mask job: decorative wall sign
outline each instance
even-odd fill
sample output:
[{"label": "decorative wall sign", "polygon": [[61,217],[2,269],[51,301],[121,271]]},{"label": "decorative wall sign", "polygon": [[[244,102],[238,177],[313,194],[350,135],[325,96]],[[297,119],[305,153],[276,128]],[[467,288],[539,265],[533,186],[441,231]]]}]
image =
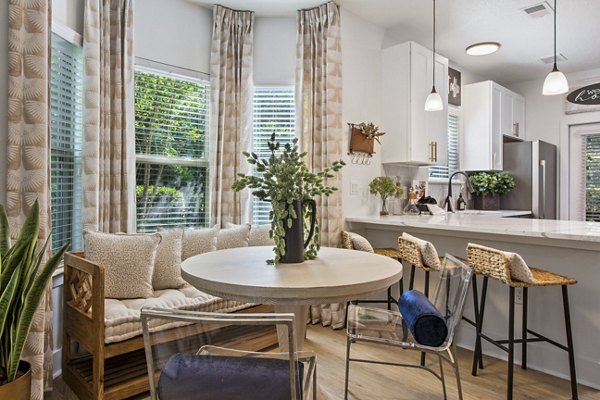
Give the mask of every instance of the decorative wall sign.
[{"label": "decorative wall sign", "polygon": [[599,111],[600,109],[600,78],[587,79],[589,80],[575,82],[575,84],[571,87],[575,88],[565,97],[565,114],[571,114],[584,112]]},{"label": "decorative wall sign", "polygon": [[448,103],[453,105],[460,106],[461,104],[461,93],[462,89],[461,78],[461,72],[449,67],[448,70]]}]

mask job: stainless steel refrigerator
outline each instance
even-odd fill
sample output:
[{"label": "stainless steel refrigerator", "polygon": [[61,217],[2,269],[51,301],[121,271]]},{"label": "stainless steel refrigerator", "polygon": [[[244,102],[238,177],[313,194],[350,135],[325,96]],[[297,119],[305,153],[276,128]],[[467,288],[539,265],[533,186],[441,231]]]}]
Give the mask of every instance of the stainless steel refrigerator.
[{"label": "stainless steel refrigerator", "polygon": [[514,176],[516,185],[512,191],[501,198],[501,208],[508,210],[532,210],[533,218],[548,219],[557,219],[557,149],[555,145],[540,140],[531,142],[504,142],[503,155],[504,171]]}]

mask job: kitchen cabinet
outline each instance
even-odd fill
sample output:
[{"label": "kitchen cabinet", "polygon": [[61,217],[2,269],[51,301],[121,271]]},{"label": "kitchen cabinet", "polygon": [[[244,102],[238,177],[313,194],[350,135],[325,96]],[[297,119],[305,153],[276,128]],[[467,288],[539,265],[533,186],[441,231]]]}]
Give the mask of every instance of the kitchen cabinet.
[{"label": "kitchen cabinet", "polygon": [[388,164],[398,164],[418,166],[435,165],[445,165],[447,161],[447,140],[448,112],[447,101],[448,85],[447,81],[448,59],[436,54],[435,63],[435,84],[437,92],[441,95],[444,105],[442,111],[424,111],[424,105],[432,87],[432,52],[412,41],[384,49],[382,53],[382,119],[381,128],[386,134],[382,139],[382,162]]},{"label": "kitchen cabinet", "polygon": [[511,140],[523,140],[525,135],[525,100],[522,96],[507,89],[490,80],[463,86],[463,115],[464,125],[463,148],[461,164],[461,168],[470,171],[493,170],[503,170],[503,142],[505,137]]}]

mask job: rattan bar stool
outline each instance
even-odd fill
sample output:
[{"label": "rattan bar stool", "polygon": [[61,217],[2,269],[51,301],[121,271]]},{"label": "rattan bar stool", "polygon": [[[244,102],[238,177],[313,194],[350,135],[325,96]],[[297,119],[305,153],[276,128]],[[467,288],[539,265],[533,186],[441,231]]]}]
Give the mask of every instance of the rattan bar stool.
[{"label": "rattan bar stool", "polygon": [[[401,253],[398,249],[390,248],[373,248],[366,238],[354,232],[342,231],[342,248],[371,252],[381,255],[386,256],[401,262]],[[380,304],[387,303],[387,309],[391,310],[392,304],[397,305],[397,301],[392,294],[392,287],[387,288],[387,299],[357,300],[352,301],[353,304],[364,303],[378,303]],[[403,293],[403,281],[402,279],[398,282],[399,288],[399,293]],[[347,306],[346,308],[346,318],[347,316]]]},{"label": "rattan bar stool", "polygon": [[[547,342],[567,352],[568,354],[571,383],[572,399],[578,399],[577,383],[575,366],[568,294],[568,286],[578,283],[575,279],[563,276],[541,269],[529,267],[533,279],[533,283],[516,280],[511,277],[511,261],[506,252],[474,244],[469,244],[467,250],[469,264],[476,274],[483,276],[483,282],[481,300],[477,317],[477,336],[472,369],[472,375],[476,376],[478,368],[477,360],[481,358],[482,350],[481,339],[483,339],[508,353],[507,399],[511,400],[513,395],[514,343],[522,343],[522,358],[521,365],[523,369],[527,369],[527,344],[531,342]],[[541,286],[561,286],[567,341],[566,346],[544,336],[532,330],[527,327],[528,299],[528,288]],[[496,279],[509,286],[509,316],[508,339],[494,340],[482,332],[488,282],[489,278]],[[515,300],[515,288],[523,288],[522,339],[514,338]]]}]

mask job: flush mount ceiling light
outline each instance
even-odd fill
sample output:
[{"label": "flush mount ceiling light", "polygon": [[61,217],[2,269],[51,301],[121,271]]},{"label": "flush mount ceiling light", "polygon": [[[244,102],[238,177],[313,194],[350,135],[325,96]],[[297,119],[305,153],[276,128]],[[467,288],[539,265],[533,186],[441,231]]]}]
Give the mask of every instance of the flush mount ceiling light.
[{"label": "flush mount ceiling light", "polygon": [[433,82],[432,89],[426,100],[424,109],[427,111],[439,111],[443,109],[444,104],[440,94],[436,92],[435,83],[435,58],[436,54],[435,49],[435,27],[436,23],[435,16],[435,4],[436,0],[433,0],[433,55],[432,60]]},{"label": "flush mount ceiling light", "polygon": [[565,76],[562,72],[558,70],[557,65],[556,35],[556,20],[557,0],[555,0],[554,3],[554,61],[553,70],[549,73],[545,79],[543,86],[543,95],[555,95],[562,94],[568,92],[569,88],[568,82]]},{"label": "flush mount ceiling light", "polygon": [[500,43],[496,42],[482,42],[476,43],[471,45],[466,48],[466,54],[473,56],[480,56],[492,54],[498,51],[501,47]]}]

